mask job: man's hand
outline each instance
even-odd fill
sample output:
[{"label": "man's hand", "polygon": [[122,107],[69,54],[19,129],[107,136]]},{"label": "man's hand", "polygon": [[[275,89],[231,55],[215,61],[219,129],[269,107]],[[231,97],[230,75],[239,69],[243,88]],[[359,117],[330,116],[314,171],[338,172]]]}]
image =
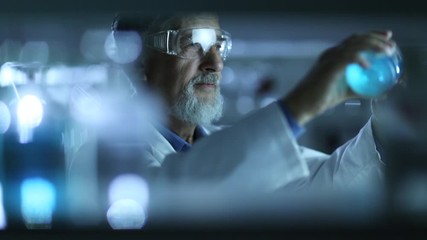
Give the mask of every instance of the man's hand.
[{"label": "man's hand", "polygon": [[369,63],[360,56],[360,52],[368,50],[390,54],[395,50],[395,42],[391,40],[392,31],[373,31],[362,34],[355,34],[345,39],[335,46],[325,51],[320,57],[308,73],[298,85],[286,96],[282,100],[296,120],[302,126],[325,111],[350,98],[358,97],[347,85],[344,75],[346,66],[352,63],[357,63],[364,67],[369,67]]}]

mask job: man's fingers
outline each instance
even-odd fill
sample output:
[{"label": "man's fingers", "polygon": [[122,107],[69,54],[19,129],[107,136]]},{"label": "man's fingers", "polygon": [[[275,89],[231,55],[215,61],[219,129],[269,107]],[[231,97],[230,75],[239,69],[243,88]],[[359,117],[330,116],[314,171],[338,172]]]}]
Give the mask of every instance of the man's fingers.
[{"label": "man's fingers", "polygon": [[362,66],[362,67],[367,69],[368,68],[370,67],[370,63],[363,57],[359,55],[356,57],[356,61],[355,62]]},{"label": "man's fingers", "polygon": [[373,51],[379,53],[384,53],[390,55],[395,51],[396,47],[396,43],[392,40],[386,38],[391,36],[391,31],[381,31],[377,32],[370,32],[362,34],[357,34],[352,36],[348,38],[342,42],[339,48],[343,55],[341,56],[351,62],[357,62],[364,67],[368,67],[365,62],[360,60],[359,56],[361,52],[366,51]]},{"label": "man's fingers", "polygon": [[390,31],[371,31],[361,34],[355,34],[349,37],[342,42],[343,45],[347,45],[360,44],[358,43],[363,42],[376,41],[381,42],[385,45],[391,46],[392,48],[395,44],[393,40],[391,40],[392,32]]},{"label": "man's fingers", "polygon": [[390,30],[373,30],[369,32],[382,36],[383,36],[387,39],[391,39],[393,34],[394,33]]}]

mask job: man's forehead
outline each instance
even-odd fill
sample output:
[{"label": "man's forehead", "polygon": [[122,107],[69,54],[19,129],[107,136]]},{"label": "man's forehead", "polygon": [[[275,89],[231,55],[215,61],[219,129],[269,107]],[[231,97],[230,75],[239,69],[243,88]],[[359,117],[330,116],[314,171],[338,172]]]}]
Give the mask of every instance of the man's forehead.
[{"label": "man's forehead", "polygon": [[182,16],[172,19],[169,24],[166,24],[168,29],[177,29],[196,28],[220,28],[218,17],[214,15],[185,15],[187,16]]}]

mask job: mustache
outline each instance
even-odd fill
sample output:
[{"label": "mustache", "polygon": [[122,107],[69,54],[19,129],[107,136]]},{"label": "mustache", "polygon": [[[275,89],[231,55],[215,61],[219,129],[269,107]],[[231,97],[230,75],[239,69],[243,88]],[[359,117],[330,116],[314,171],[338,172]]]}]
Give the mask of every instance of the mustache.
[{"label": "mustache", "polygon": [[204,75],[200,75],[192,79],[190,83],[191,85],[202,84],[210,84],[219,85],[220,78],[221,77],[216,74],[208,74]]}]

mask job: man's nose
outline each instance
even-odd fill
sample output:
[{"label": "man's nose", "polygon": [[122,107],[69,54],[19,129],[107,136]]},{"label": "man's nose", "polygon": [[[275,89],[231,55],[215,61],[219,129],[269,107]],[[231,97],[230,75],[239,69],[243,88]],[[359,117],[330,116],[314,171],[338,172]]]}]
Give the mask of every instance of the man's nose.
[{"label": "man's nose", "polygon": [[223,60],[220,54],[216,48],[212,47],[205,55],[202,59],[200,66],[200,70],[206,73],[210,73],[221,72],[223,68]]}]

